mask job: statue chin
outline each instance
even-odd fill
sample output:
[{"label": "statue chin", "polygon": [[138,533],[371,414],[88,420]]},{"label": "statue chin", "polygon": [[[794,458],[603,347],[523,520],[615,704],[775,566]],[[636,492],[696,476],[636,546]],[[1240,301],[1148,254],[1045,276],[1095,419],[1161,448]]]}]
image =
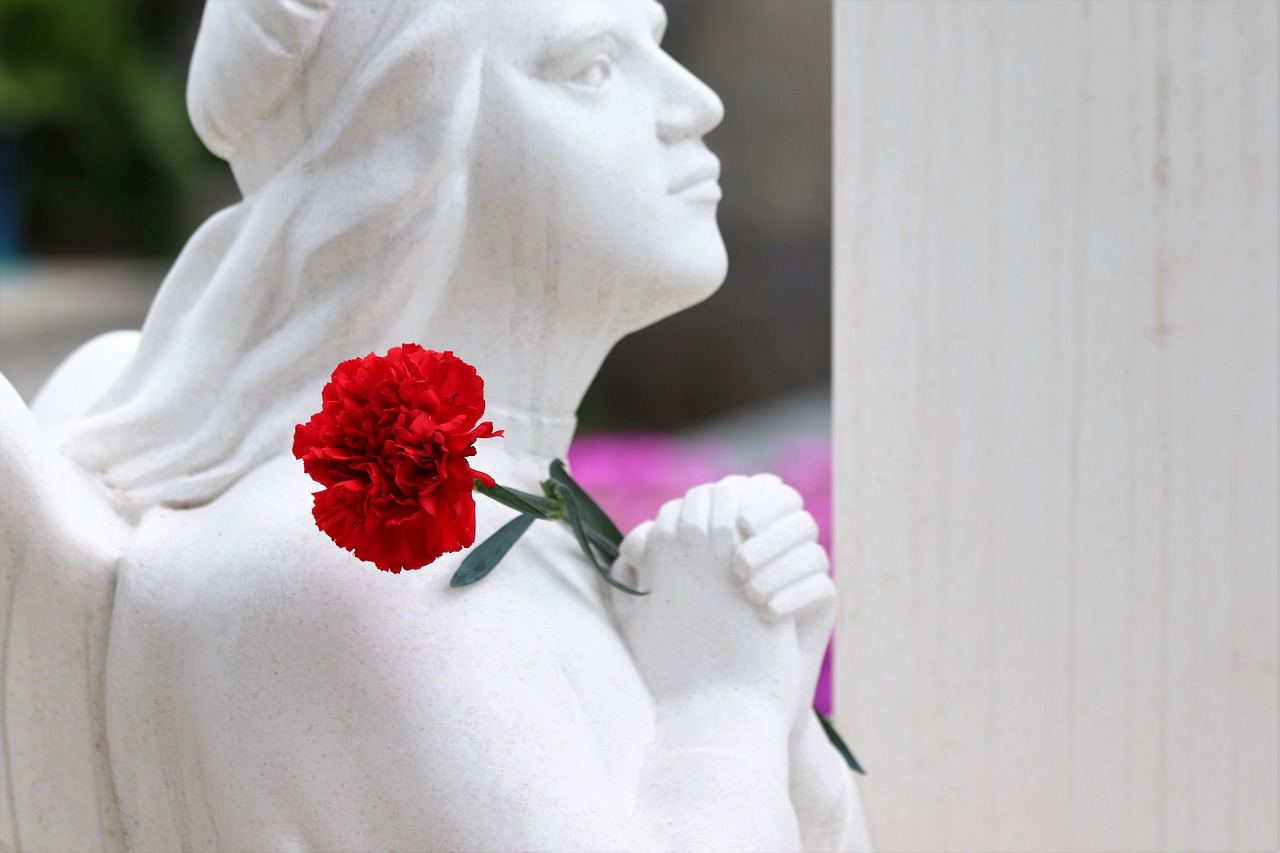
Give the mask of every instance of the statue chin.
[{"label": "statue chin", "polygon": [[705,240],[705,248],[691,253],[669,269],[663,278],[651,278],[642,296],[633,300],[628,310],[619,315],[624,334],[636,331],[703,302],[717,292],[725,282],[728,269],[727,252],[717,229],[713,238]]}]

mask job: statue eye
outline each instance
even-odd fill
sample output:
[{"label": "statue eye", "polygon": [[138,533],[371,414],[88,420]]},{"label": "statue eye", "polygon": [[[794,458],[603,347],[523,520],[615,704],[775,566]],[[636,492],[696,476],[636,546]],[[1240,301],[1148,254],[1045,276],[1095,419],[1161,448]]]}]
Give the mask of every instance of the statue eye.
[{"label": "statue eye", "polygon": [[571,83],[582,87],[596,89],[600,88],[610,79],[612,67],[609,58],[605,56],[599,56],[570,78]]}]

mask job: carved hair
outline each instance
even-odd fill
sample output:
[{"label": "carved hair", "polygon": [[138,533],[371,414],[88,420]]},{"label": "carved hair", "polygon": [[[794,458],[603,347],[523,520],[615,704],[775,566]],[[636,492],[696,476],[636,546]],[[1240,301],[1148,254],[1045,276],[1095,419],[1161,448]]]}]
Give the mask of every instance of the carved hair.
[{"label": "carved hair", "polygon": [[243,0],[207,0],[190,67],[187,92],[188,111],[195,130],[208,149],[225,160],[231,161],[240,145],[281,105],[310,60],[334,7],[334,0],[268,0],[250,3]]},{"label": "carved hair", "polygon": [[467,149],[475,124],[482,62],[474,39],[461,38],[466,2],[370,0],[209,0],[193,62],[187,101],[195,126],[210,150],[229,159],[245,200],[214,215],[193,235],[165,280],[144,324],[135,357],[84,419],[67,427],[58,438],[69,456],[99,474],[124,507],[200,505],[217,496],[254,467],[290,448],[292,427],[314,408],[319,390],[338,361],[398,342],[432,312],[456,264],[467,213]]}]

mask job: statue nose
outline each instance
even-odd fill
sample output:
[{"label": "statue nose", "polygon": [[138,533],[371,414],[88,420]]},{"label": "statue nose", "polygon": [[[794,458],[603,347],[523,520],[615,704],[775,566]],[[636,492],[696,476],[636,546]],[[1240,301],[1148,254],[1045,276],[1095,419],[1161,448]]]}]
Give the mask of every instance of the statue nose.
[{"label": "statue nose", "polygon": [[688,137],[701,137],[719,125],[725,115],[723,103],[713,90],[673,59],[667,57],[671,72],[666,98],[658,117],[658,136],[665,143],[675,142]]}]

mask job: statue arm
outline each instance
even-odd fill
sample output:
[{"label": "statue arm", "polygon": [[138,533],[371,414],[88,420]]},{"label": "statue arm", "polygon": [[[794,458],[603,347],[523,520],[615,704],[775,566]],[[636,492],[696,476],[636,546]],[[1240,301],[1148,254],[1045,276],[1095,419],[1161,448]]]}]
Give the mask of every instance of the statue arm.
[{"label": "statue arm", "polygon": [[[735,542],[730,562],[741,589],[722,588],[718,594],[729,599],[745,598],[758,609],[760,621],[793,629],[799,651],[793,667],[796,687],[791,705],[787,763],[788,785],[804,850],[870,850],[870,844],[851,772],[829,742],[810,705],[822,659],[835,619],[835,589],[828,576],[829,564],[825,549],[817,544],[818,530],[813,518],[803,510],[801,495],[770,474],[748,478],[732,477],[715,487],[720,492],[737,492],[737,499],[719,499],[723,525],[732,520],[734,529],[720,532],[723,539]],[[649,540],[662,517],[654,524],[641,525],[623,545],[624,562],[616,568],[634,577],[644,572],[634,565],[652,569]],[[630,614],[637,605],[619,600],[624,614]],[[679,607],[682,602],[671,602],[668,606]],[[681,502],[672,502],[671,513]]]},{"label": "statue arm", "polygon": [[0,688],[4,696],[0,714],[0,848],[20,837],[27,849],[90,849],[104,844],[115,828],[115,810],[102,743],[102,678],[118,555],[131,532],[93,481],[58,452],[6,378],[0,374],[0,645]]},{"label": "statue arm", "polygon": [[793,733],[791,741],[791,799],[795,805],[805,850],[861,853],[872,849],[865,818],[851,772],[844,761],[832,747],[815,716],[810,713],[808,721]]},{"label": "statue arm", "polygon": [[[734,553],[735,572],[744,579],[747,597],[760,607],[764,619],[794,619],[802,654],[800,674],[802,695],[811,697],[816,689],[821,663],[836,620],[836,590],[829,576],[829,561],[825,550],[818,542],[818,526],[804,509],[801,495],[780,481],[766,476],[764,484],[744,506],[739,525],[747,538]],[[790,789],[805,850],[867,851],[872,849],[852,773],[833,746],[807,702],[795,719],[790,738]]]}]

